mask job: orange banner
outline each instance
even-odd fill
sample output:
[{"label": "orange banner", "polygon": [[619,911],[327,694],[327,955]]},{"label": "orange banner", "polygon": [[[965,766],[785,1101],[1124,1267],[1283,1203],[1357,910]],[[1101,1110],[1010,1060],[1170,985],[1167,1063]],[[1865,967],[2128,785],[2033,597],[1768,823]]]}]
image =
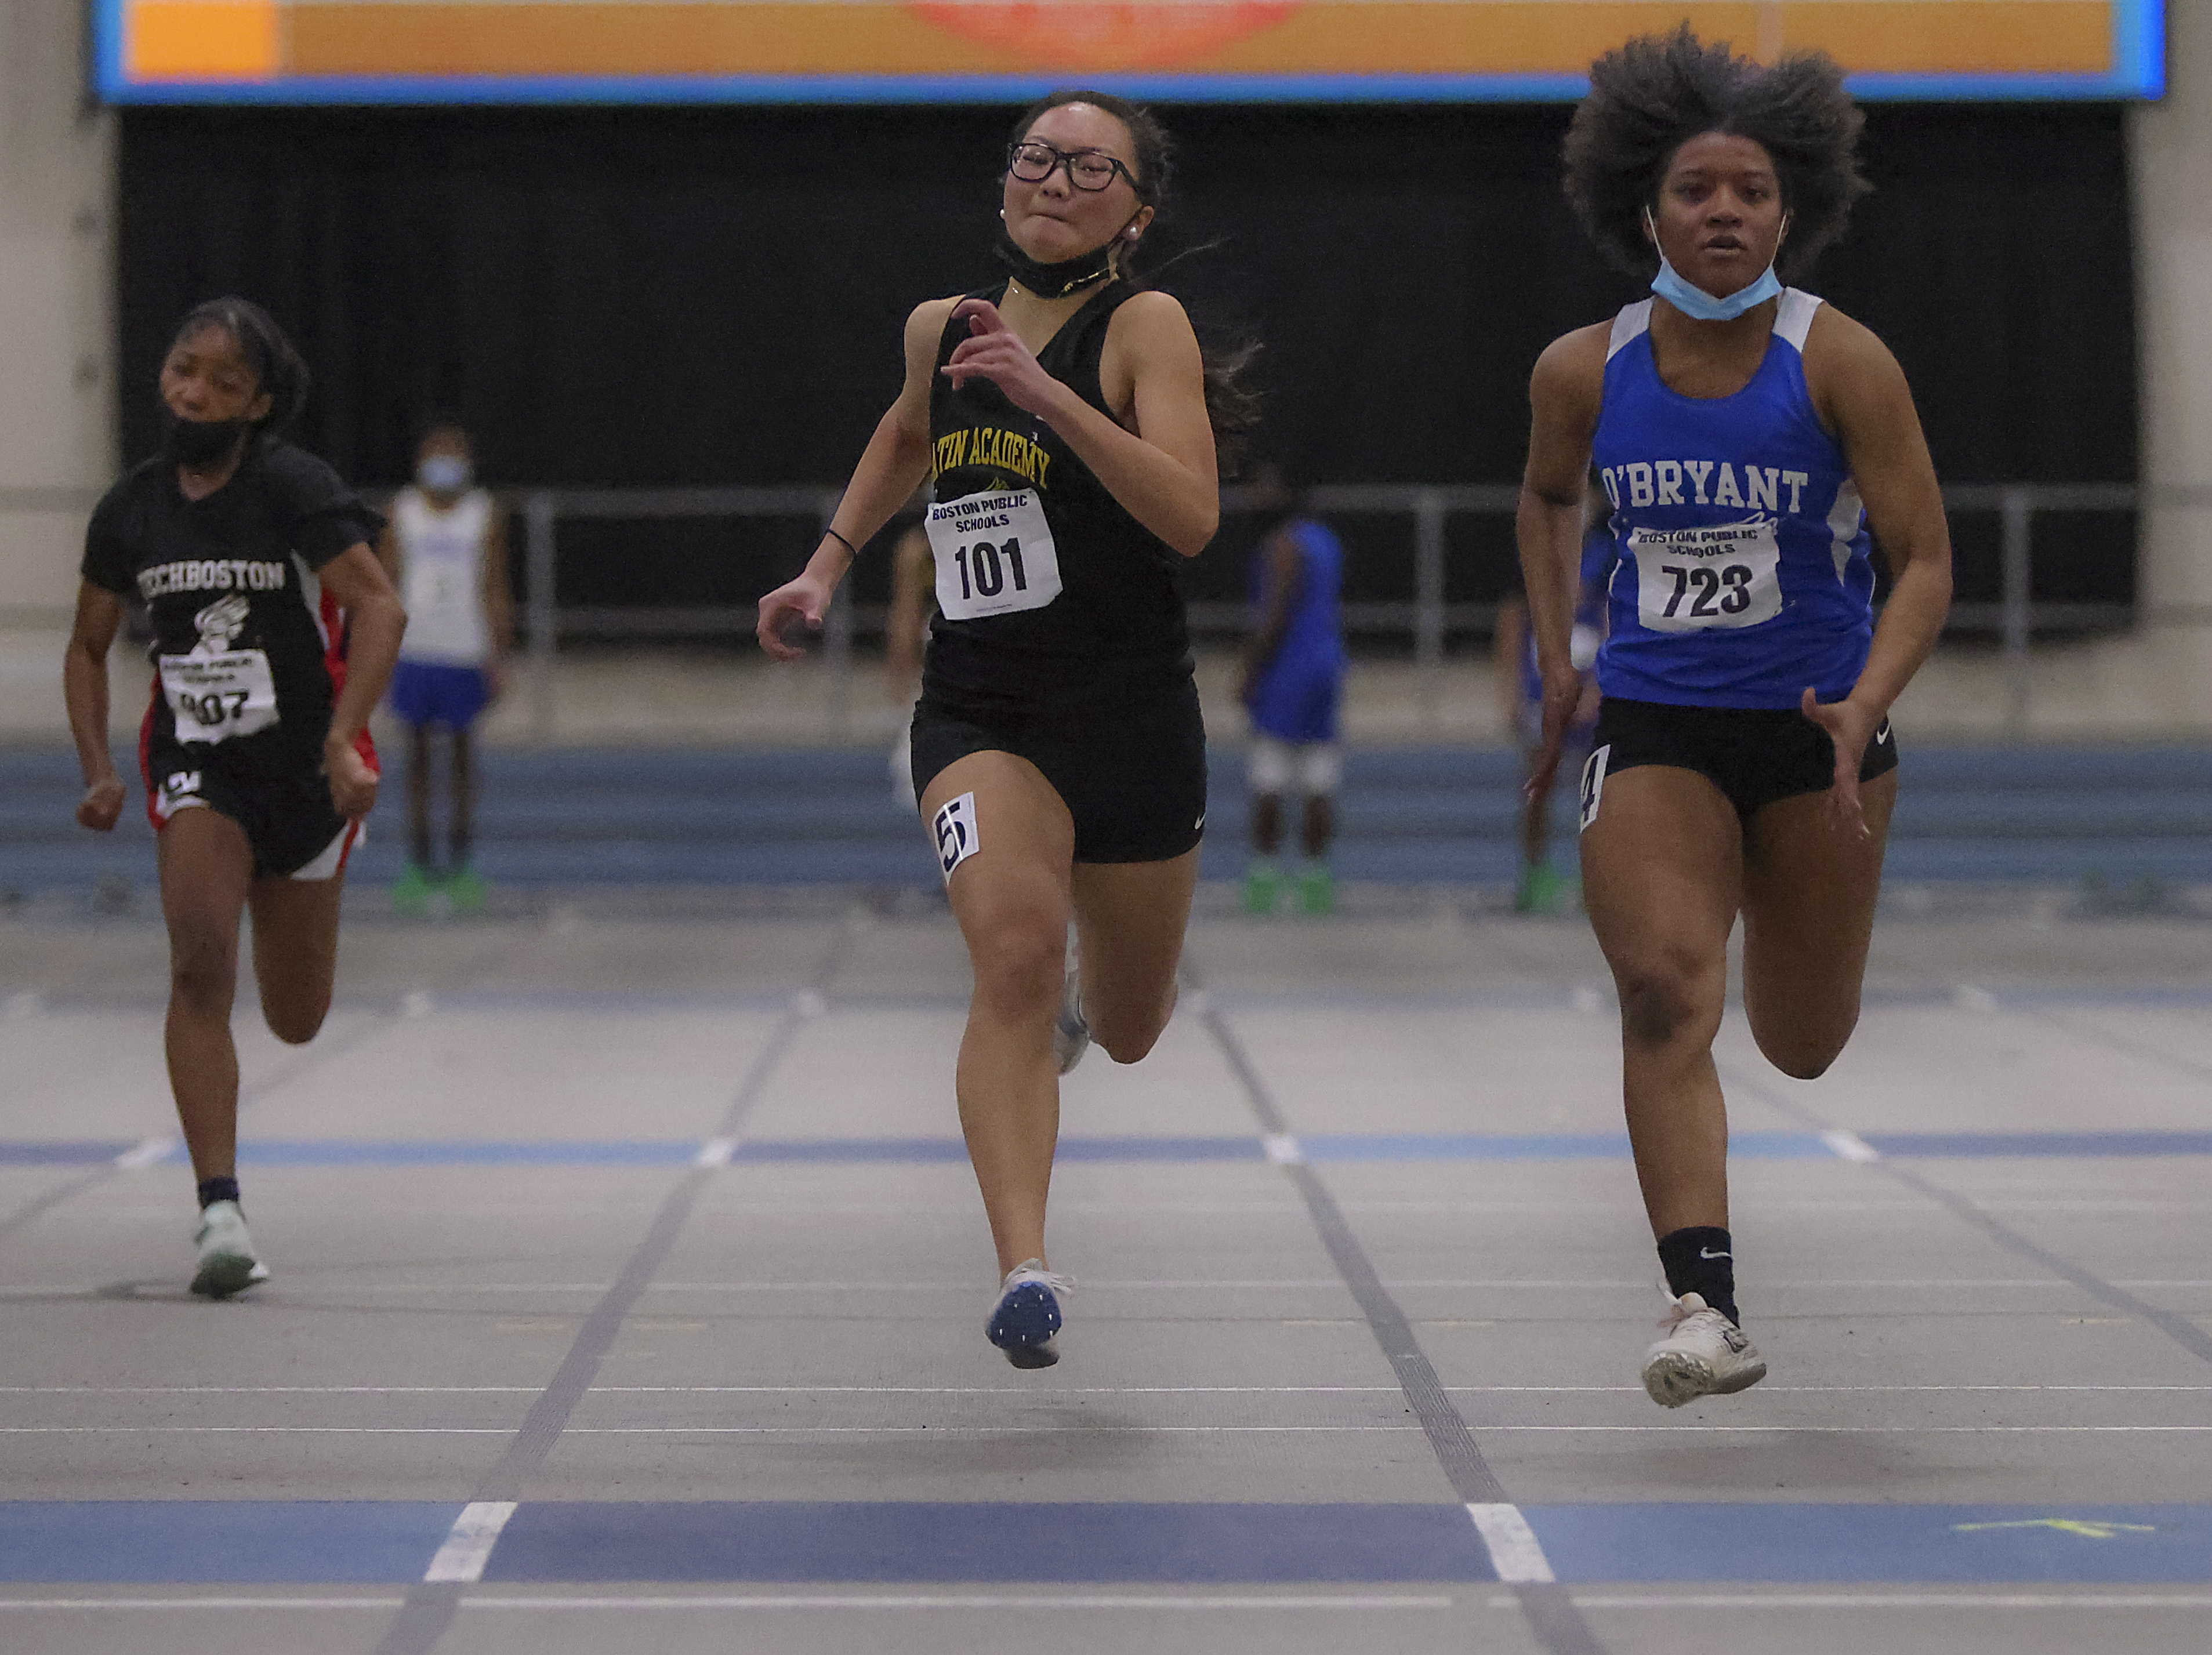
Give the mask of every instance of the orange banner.
[{"label": "orange banner", "polygon": [[1825,48],[1855,72],[2102,76],[2112,68],[2113,11],[2110,0],[131,0],[125,33],[128,73],[148,79],[420,76],[538,77],[1084,74],[1140,71],[1267,76],[1573,75],[1622,39],[1689,21],[1708,39],[1726,39],[1764,58],[1796,46]]}]

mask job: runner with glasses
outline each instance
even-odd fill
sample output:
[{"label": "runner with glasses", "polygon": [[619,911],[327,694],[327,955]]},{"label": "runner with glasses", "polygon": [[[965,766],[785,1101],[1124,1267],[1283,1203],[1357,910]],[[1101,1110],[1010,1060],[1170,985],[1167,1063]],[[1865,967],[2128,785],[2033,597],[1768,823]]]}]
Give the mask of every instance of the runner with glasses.
[{"label": "runner with glasses", "polygon": [[[1940,491],[1906,382],[1890,351],[1866,328],[1777,278],[1776,260],[1802,270],[1838,236],[1863,184],[1853,153],[1863,119],[1825,55],[1796,54],[1768,69],[1699,42],[1687,28],[1639,39],[1597,61],[1565,142],[1566,192],[1585,227],[1610,258],[1651,282],[1653,296],[1551,344],[1532,378],[1533,428],[1517,530],[1543,683],[1543,740],[1533,785],[1547,786],[1583,688],[1571,654],[1585,478],[1594,457],[1613,509],[1609,627],[1596,663],[1601,704],[1581,789],[1584,900],[1619,990],[1627,1128],[1673,1305],[1666,1333],[1647,1353],[1641,1376],[1651,1397],[1667,1407],[1751,1385],[1767,1371],[1737,1317],[1726,1167],[1727,1116],[1711,1049],[1723,1011],[1729,931],[1743,919],[1743,1006],[1759,1049],[1787,1076],[1811,1080],[1836,1060],[1855,1027],[1897,776],[1888,710],[1935,645],[1949,605],[1950,550]],[[1873,623],[1872,529],[1896,578],[1878,627]]]},{"label": "runner with glasses", "polygon": [[[855,555],[927,476],[935,480],[927,522],[938,603],[912,733],[913,779],[974,968],[974,991],[956,1076],[960,1117],[998,1253],[1000,1283],[986,1334],[1018,1368],[1054,1363],[1065,1281],[1048,1271],[1044,1227],[1059,1120],[1059,1080],[1092,1040],[1120,1063],[1149,1052],[1171,1014],[1206,809],[1205,741],[1181,600],[1179,566],[1206,546],[1219,522],[1216,435],[1251,423],[1250,396],[1236,384],[1240,359],[1209,360],[1177,301],[1128,280],[1127,257],[1158,215],[1168,179],[1168,139],[1149,113],[1110,94],[1071,90],[1046,97],[1014,129],[1002,190],[1004,282],[916,308],[905,330],[905,385],[863,454],[824,539],[800,577],[761,599],[758,638],[778,659],[799,655],[787,628],[816,628]],[[1072,917],[1081,980],[1065,959]]]}]

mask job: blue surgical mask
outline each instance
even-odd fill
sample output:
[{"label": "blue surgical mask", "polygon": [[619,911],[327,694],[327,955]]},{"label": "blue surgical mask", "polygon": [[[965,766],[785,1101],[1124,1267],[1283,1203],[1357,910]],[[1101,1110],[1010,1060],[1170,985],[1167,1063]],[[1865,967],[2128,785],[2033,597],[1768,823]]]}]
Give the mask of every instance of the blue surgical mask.
[{"label": "blue surgical mask", "polygon": [[1779,295],[1784,290],[1771,264],[1755,281],[1725,298],[1717,298],[1684,279],[1662,255],[1659,271],[1650,284],[1650,290],[1690,317],[1708,322],[1733,320],[1764,301]]},{"label": "blue surgical mask", "polygon": [[437,454],[424,458],[418,465],[417,482],[426,489],[439,494],[458,494],[467,488],[472,479],[472,467],[468,460],[454,455]]}]

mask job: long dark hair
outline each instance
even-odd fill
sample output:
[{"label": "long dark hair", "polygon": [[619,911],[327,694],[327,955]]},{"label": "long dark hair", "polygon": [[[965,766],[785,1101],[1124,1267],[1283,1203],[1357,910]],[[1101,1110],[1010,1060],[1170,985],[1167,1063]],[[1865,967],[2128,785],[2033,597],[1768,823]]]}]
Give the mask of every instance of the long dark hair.
[{"label": "long dark hair", "polygon": [[1591,90],[1575,112],[1564,148],[1566,195],[1585,228],[1613,264],[1646,278],[1657,270],[1658,256],[1644,233],[1644,213],[1655,204],[1672,157],[1690,139],[1711,131],[1744,136],[1761,144],[1774,161],[1790,222],[1779,263],[1784,276],[1801,272],[1843,233],[1851,205],[1870,188],[1856,165],[1856,146],[1864,121],[1834,60],[1819,52],[1795,53],[1768,67],[1735,55],[1725,43],[1705,45],[1686,23],[1671,33],[1636,38],[1591,64]]},{"label": "long dark hair", "polygon": [[207,328],[221,328],[235,340],[256,378],[259,389],[270,397],[270,411],[252,423],[257,440],[281,434],[302,410],[312,383],[308,367],[270,314],[257,303],[233,294],[197,305],[185,318],[173,337],[172,346]]},{"label": "long dark hair", "polygon": [[[1149,109],[1110,93],[1073,88],[1053,90],[1026,110],[1012,130],[1010,142],[1019,142],[1043,115],[1054,108],[1080,103],[1096,107],[1119,121],[1129,133],[1135,161],[1133,185],[1140,203],[1153,209],[1157,219],[1169,200],[1176,150],[1169,131]],[[1244,435],[1258,423],[1261,413],[1260,395],[1245,379],[1261,348],[1255,340],[1244,339],[1228,343],[1200,340],[1206,407],[1215,437],[1218,460],[1224,472],[1232,475],[1245,447]],[[1140,288],[1146,286],[1133,268],[1136,247],[1124,241],[1118,256],[1118,273]]]}]

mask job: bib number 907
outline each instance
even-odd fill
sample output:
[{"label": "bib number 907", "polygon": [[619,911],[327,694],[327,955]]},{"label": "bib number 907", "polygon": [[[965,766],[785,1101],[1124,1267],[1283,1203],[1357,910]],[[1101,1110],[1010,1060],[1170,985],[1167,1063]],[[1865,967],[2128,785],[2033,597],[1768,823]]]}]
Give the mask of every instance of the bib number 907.
[{"label": "bib number 907", "polygon": [[1055,549],[1042,504],[1033,489],[1008,494],[969,496],[931,506],[926,526],[936,567],[936,592],[939,609],[949,620],[967,620],[1040,609],[1056,599],[1062,589]]}]

